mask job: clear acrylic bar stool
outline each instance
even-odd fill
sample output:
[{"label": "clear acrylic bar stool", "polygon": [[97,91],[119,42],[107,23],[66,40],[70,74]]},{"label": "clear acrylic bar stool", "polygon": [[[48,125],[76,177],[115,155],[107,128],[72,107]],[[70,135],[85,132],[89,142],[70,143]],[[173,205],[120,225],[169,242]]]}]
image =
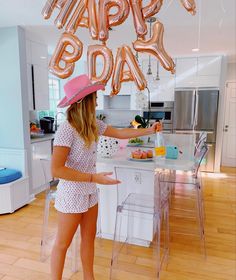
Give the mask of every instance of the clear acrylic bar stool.
[{"label": "clear acrylic bar stool", "polygon": [[[193,170],[188,172],[184,172],[181,174],[175,174],[171,172],[169,174],[165,173],[160,174],[159,179],[161,183],[178,184],[182,186],[192,186],[196,193],[195,199],[194,197],[196,208],[196,215],[198,223],[198,229],[204,255],[205,257],[206,255],[205,237],[204,220],[204,203],[202,191],[202,185],[200,173],[199,171],[202,160],[204,159],[208,151],[208,147],[205,145],[201,145],[201,148],[196,149],[196,150],[194,158],[194,166]],[[180,209],[178,209],[174,208],[174,210],[180,210]],[[186,211],[188,211],[184,209],[181,209],[181,210]]]},{"label": "clear acrylic bar stool", "polygon": [[[160,272],[163,262],[168,259],[169,245],[169,210],[168,199],[169,193],[168,184],[160,186],[158,178],[159,173],[149,170],[145,170],[121,167],[115,167],[115,177],[123,183],[117,185],[117,207],[115,228],[110,273],[110,279],[117,279],[117,277],[122,271],[126,273],[130,272],[149,277],[160,279]],[[136,261],[128,266],[121,261],[126,257],[130,258],[138,254],[139,246],[143,246],[142,250],[146,250],[147,261],[150,265],[142,265],[142,257],[135,257]],[[137,172],[142,175],[138,183],[135,175]],[[161,225],[164,224],[162,228],[164,232],[161,232]],[[160,237],[164,235],[163,242]]]},{"label": "clear acrylic bar stool", "polygon": [[[45,198],[45,202],[44,213],[42,231],[41,242],[41,246],[40,257],[41,261],[45,261],[46,260],[48,256],[47,251],[47,247],[50,236],[48,236],[48,223],[49,219],[50,203],[55,201],[56,191],[51,189],[50,183],[52,180],[51,171],[51,159],[49,158],[43,158],[45,159],[40,159],[43,170],[46,188],[45,193],[46,194]],[[79,226],[77,230],[77,231],[72,241],[72,243],[69,250],[71,255],[71,270],[74,272],[78,271],[79,263]]]}]

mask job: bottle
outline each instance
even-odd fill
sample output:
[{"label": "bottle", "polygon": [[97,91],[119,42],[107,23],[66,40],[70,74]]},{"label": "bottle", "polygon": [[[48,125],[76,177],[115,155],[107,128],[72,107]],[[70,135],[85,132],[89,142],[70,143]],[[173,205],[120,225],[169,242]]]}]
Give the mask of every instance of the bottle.
[{"label": "bottle", "polygon": [[160,125],[158,126],[156,130],[155,141],[155,156],[156,160],[163,159],[165,158],[166,154],[166,148],[164,143],[164,139],[162,131],[162,124],[163,123],[159,122]]}]

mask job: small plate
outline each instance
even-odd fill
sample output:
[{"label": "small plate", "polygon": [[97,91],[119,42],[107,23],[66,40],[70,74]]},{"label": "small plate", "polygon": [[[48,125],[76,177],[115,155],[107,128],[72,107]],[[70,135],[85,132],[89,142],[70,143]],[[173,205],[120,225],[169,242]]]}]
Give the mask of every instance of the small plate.
[{"label": "small plate", "polygon": [[130,157],[129,157],[128,160],[140,162],[147,162],[154,161],[154,158],[139,159],[134,158]]}]

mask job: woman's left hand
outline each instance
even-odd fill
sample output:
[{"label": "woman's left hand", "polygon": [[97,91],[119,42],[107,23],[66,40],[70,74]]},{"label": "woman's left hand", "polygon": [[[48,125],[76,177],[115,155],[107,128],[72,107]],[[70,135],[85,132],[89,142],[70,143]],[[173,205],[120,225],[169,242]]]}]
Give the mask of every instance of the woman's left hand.
[{"label": "woman's left hand", "polygon": [[162,123],[160,122],[156,122],[152,124],[151,129],[153,134],[157,132],[155,131],[161,131],[162,129]]}]

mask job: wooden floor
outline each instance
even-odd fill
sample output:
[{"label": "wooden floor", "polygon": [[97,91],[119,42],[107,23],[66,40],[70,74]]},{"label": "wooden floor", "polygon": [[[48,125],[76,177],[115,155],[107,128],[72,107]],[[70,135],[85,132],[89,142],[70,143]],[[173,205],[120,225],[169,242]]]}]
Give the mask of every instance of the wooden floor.
[{"label": "wooden floor", "polygon": [[[214,174],[207,173],[203,176],[206,220],[205,220],[207,259],[204,259],[200,252],[199,242],[197,238],[186,235],[176,234],[173,229],[181,228],[184,223],[187,228],[194,228],[193,223],[190,219],[180,219],[174,216],[173,210],[170,218],[171,232],[170,254],[168,265],[163,268],[161,275],[161,280],[236,280],[236,179],[235,170],[225,168],[224,173]],[[12,214],[0,216],[0,280],[39,280],[50,279],[49,258],[43,264],[39,259],[41,230],[44,201],[43,195],[39,195],[34,202]],[[133,273],[128,271],[135,266],[147,267],[147,272],[153,262],[149,260],[148,248],[136,247],[133,254],[123,255],[123,263],[125,267],[125,271],[119,271],[117,279],[124,280],[149,280],[153,279],[146,274],[142,275],[137,268]],[[96,243],[95,272],[96,280],[102,280],[109,279],[109,268],[112,242],[107,240],[103,240]],[[73,274],[70,269],[70,258],[67,257],[64,279],[82,279],[81,269],[78,273]],[[50,227],[50,233],[53,235],[56,223],[56,212],[51,208]],[[177,204],[188,204],[178,195],[185,190],[177,188],[173,201],[178,201]]]}]

